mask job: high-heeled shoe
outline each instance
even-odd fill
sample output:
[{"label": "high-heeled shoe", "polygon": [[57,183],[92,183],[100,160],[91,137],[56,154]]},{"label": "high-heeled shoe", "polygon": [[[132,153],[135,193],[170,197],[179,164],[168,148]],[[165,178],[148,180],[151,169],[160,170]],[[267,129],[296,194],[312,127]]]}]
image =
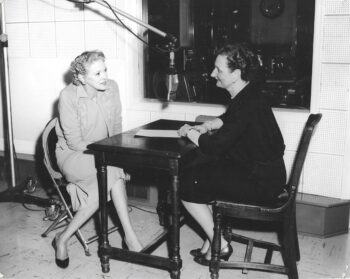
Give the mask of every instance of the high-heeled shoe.
[{"label": "high-heeled shoe", "polygon": [[[231,245],[229,243],[227,246],[221,249],[219,258],[225,261],[229,261],[228,260],[232,254],[233,253],[233,249]],[[201,253],[199,254],[203,254],[194,258],[194,261],[200,264],[205,266],[209,266],[210,260],[211,259],[207,259],[206,254]]]},{"label": "high-heeled shoe", "polygon": [[206,253],[203,253],[201,248],[196,248],[198,249],[194,249],[190,250],[190,254],[194,257],[204,256]]},{"label": "high-heeled shoe", "polygon": [[51,244],[55,251],[55,262],[58,267],[63,268],[67,268],[69,264],[69,257],[67,257],[67,258],[63,260],[59,259],[56,257],[57,251],[56,237],[55,237],[52,242]]}]

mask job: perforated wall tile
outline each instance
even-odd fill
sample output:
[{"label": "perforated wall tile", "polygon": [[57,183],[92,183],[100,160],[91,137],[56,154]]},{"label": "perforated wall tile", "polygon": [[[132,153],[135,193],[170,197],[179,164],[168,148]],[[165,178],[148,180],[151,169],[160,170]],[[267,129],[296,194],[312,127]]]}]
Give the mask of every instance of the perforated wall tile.
[{"label": "perforated wall tile", "polygon": [[117,45],[116,31],[116,27],[115,23],[108,21],[85,21],[85,46],[87,50],[97,49],[102,50],[106,56],[107,59],[116,57]]},{"label": "perforated wall tile", "polygon": [[285,121],[287,122],[279,123],[279,126],[284,139],[284,142],[286,146],[286,150],[291,151],[296,151],[300,140],[301,134],[305,124],[304,122],[297,122]]},{"label": "perforated wall tile", "polygon": [[348,38],[348,37],[350,30],[350,15],[341,15],[337,16],[325,16],[324,19],[324,36],[327,37],[341,37]]},{"label": "perforated wall tile", "polygon": [[324,153],[329,154],[344,155],[345,145],[346,132],[347,120],[347,112],[344,111],[320,110],[320,113],[322,113],[322,118],[316,129],[314,134],[309,148],[310,152]]},{"label": "perforated wall tile", "polygon": [[326,1],[325,2],[325,14],[350,14],[350,0],[328,0]]},{"label": "perforated wall tile", "polygon": [[343,160],[343,156],[332,155],[312,153],[309,153],[307,156],[304,167],[304,171],[303,192],[308,193],[333,197],[341,197],[342,189]]},{"label": "perforated wall tile", "polygon": [[350,63],[350,43],[348,38],[335,38],[329,37],[324,39],[324,43],[322,51],[322,57],[323,55],[322,61],[324,62],[335,63]]},{"label": "perforated wall tile", "polygon": [[151,120],[151,113],[149,112],[140,111],[136,111],[132,110],[134,111],[128,111],[126,114],[127,119],[128,119],[127,123],[123,124],[123,130],[127,130],[135,128],[139,126],[144,125],[150,122]]},{"label": "perforated wall tile", "polygon": [[165,119],[176,120],[180,120],[184,121],[185,119],[185,115],[183,114],[170,113],[166,112],[162,113],[156,112],[151,112],[151,121],[155,121],[159,119]]},{"label": "perforated wall tile", "polygon": [[13,58],[24,57],[29,57],[30,55],[29,29],[28,24],[29,23],[19,23],[15,24],[7,24],[8,44],[8,51],[9,57]]},{"label": "perforated wall tile", "polygon": [[7,23],[15,22],[19,23],[20,22],[27,22],[28,20],[28,5],[27,0],[17,0],[15,1],[4,1],[5,5],[5,9],[6,13],[5,14],[5,19]]},{"label": "perforated wall tile", "polygon": [[49,22],[50,21],[54,21],[54,15],[55,17],[54,11],[55,9],[53,3],[47,2],[48,1],[36,0],[31,0],[29,1],[28,2],[28,18],[29,22],[41,22],[45,21]]},{"label": "perforated wall tile", "polygon": [[56,58],[56,46],[55,27],[55,23],[45,22],[43,23],[29,23],[29,33],[30,49],[30,53],[32,58]]},{"label": "perforated wall tile", "polygon": [[84,19],[84,15],[83,4],[80,4],[68,1],[56,1],[55,4],[55,18],[56,22],[59,21],[83,21]]},{"label": "perforated wall tile", "polygon": [[332,109],[339,110],[348,110],[349,99],[350,91],[350,65],[342,64],[322,64],[321,77],[322,82],[320,87],[319,104],[320,108]]},{"label": "perforated wall tile", "polygon": [[85,49],[85,45],[84,40],[85,39],[84,32],[84,22],[56,22],[56,33],[57,55],[59,57],[68,57],[72,59],[74,58]]},{"label": "perforated wall tile", "polygon": [[350,30],[350,16],[326,16],[324,19],[324,37],[322,51],[322,62],[327,62],[350,63],[350,42],[349,38]]}]

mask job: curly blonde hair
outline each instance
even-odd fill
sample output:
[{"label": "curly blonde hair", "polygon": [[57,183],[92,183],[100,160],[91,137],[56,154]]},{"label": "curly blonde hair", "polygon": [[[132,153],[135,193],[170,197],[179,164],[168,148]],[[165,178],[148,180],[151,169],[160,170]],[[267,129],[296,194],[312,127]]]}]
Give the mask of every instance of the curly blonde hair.
[{"label": "curly blonde hair", "polygon": [[70,67],[70,71],[73,75],[72,82],[75,85],[81,85],[81,81],[79,79],[79,75],[85,75],[86,73],[87,66],[91,65],[91,63],[97,60],[100,60],[105,61],[105,56],[103,52],[98,50],[94,50],[92,51],[86,51],[82,53],[78,56],[71,62]]}]

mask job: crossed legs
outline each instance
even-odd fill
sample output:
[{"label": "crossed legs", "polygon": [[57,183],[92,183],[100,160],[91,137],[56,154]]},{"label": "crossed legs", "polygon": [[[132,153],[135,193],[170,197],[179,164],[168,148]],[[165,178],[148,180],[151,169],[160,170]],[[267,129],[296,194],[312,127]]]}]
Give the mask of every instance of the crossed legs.
[{"label": "crossed legs", "polygon": [[[127,198],[124,179],[118,179],[112,187],[111,190],[111,197],[115,206],[118,216],[125,233],[125,241],[129,249],[133,251],[140,251],[142,248],[142,246],[136,235],[136,234],[132,226],[128,211]],[[57,248],[56,253],[56,259],[63,260],[68,258],[68,254],[67,247],[68,241],[73,234],[96,212],[99,206],[98,198],[96,199],[90,199],[88,205],[78,210],[71,221],[65,229],[65,230],[61,232],[56,235],[56,244]]]}]

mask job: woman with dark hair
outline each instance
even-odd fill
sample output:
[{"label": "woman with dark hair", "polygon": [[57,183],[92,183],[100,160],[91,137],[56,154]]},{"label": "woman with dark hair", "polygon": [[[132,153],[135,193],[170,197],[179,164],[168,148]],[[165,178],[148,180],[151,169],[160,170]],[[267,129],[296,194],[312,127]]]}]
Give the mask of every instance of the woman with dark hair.
[{"label": "woman with dark hair", "polygon": [[[202,247],[191,251],[195,261],[208,266],[210,257],[210,244],[213,238],[213,219],[210,203],[216,199],[221,199],[232,201],[266,203],[276,198],[282,192],[285,185],[286,173],[283,158],[285,146],[281,133],[270,106],[266,103],[261,94],[258,85],[253,82],[253,74],[257,68],[258,62],[254,53],[244,44],[226,45],[218,51],[214,69],[210,75],[217,80],[216,85],[227,90],[230,95],[231,100],[224,114],[212,120],[196,126],[185,125],[178,130],[180,135],[188,138],[199,147],[195,160],[189,165],[181,178],[180,194],[184,206],[191,215],[199,224],[206,234],[207,238]],[[227,260],[232,253],[232,247],[222,238],[221,243],[221,258]]]},{"label": "woman with dark hair", "polygon": [[[58,138],[56,149],[57,165],[69,183],[67,190],[70,195],[73,209],[76,213],[66,228],[55,236],[53,243],[55,250],[56,264],[62,268],[66,268],[69,262],[67,245],[70,238],[96,211],[99,205],[98,183],[94,155],[87,150],[87,145],[91,143],[116,134],[122,132],[121,104],[118,86],[116,82],[108,78],[104,54],[99,51],[86,51],[75,58],[71,65],[70,69],[73,75],[73,81],[61,91],[58,104],[59,115],[56,127],[56,131]],[[125,242],[130,250],[139,251],[142,247],[134,231],[128,214],[127,199],[125,188],[125,181],[127,176],[122,169],[108,165],[108,192],[113,201],[125,234]]]}]

